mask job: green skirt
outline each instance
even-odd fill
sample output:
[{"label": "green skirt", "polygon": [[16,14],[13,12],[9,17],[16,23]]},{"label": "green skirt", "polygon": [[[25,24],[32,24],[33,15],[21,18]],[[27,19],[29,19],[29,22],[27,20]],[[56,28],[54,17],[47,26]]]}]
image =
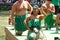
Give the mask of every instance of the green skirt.
[{"label": "green skirt", "polygon": [[24,25],[24,21],[26,17],[26,15],[21,16],[15,15],[15,30],[18,31],[26,31],[27,29]]},{"label": "green skirt", "polygon": [[51,14],[46,17],[44,23],[46,27],[46,23],[48,25],[48,29],[49,28],[53,27],[54,23],[56,23],[56,20],[53,19],[53,15],[55,14]]},{"label": "green skirt", "polygon": [[28,24],[29,28],[33,28],[32,29],[35,27],[39,29],[41,29],[41,20],[37,19],[33,19],[29,21]]}]

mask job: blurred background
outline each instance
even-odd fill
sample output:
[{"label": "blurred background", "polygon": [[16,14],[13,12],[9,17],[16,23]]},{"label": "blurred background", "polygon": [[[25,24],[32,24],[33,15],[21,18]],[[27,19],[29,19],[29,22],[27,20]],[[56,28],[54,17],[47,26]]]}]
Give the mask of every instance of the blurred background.
[{"label": "blurred background", "polygon": [[16,0],[0,0],[0,40],[5,40],[6,38],[5,33],[5,29],[4,29],[8,24],[8,20],[10,11],[12,6],[15,1],[18,1]]},{"label": "blurred background", "polygon": [[[11,8],[13,4],[14,3],[18,0],[0,0],[0,40],[5,40],[6,38],[5,33],[5,29],[4,28],[8,26],[8,22],[10,13]],[[43,5],[41,4],[43,3],[47,0],[36,0],[39,2],[39,6]],[[24,0],[27,1],[30,3],[35,0]]]}]

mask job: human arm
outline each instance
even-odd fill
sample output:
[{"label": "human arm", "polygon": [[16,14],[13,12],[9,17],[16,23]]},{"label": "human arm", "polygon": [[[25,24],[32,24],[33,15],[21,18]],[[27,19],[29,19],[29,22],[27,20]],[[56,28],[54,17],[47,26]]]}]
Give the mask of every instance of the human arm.
[{"label": "human arm", "polygon": [[16,11],[16,4],[13,4],[10,14],[9,18],[9,22],[10,20],[9,24],[12,25],[14,24],[14,20],[13,17],[14,19],[14,14]]},{"label": "human arm", "polygon": [[29,11],[30,9],[30,15],[32,13],[33,9],[33,7],[29,4],[31,3],[27,2],[28,6]]},{"label": "human arm", "polygon": [[51,12],[51,13],[55,13],[55,6],[53,4],[51,5],[52,7],[47,10]]},{"label": "human arm", "polygon": [[30,30],[29,25],[28,27],[28,22],[30,19],[30,17],[29,17],[25,19],[24,22],[25,27],[29,30]]}]

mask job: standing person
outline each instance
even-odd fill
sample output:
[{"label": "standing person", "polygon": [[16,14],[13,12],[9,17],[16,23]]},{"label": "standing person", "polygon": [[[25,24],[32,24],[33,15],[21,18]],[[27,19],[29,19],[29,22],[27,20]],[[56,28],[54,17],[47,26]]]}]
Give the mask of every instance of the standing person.
[{"label": "standing person", "polygon": [[[38,8],[36,4],[34,7],[33,5],[33,11],[31,15],[25,19],[24,23],[26,28],[28,29],[28,40],[39,40],[37,39],[42,40],[41,36],[40,38],[41,33],[40,35],[41,27],[41,21],[43,18],[44,17],[38,14],[40,14],[39,10],[39,6]],[[38,31],[34,30],[35,27]],[[36,36],[35,37],[35,35],[36,35]]]},{"label": "standing person", "polygon": [[[30,11],[31,13],[33,9],[30,4],[26,1],[22,0],[19,0],[17,1],[13,4],[12,9],[10,15],[10,19],[9,17],[10,21],[10,25],[13,25],[15,19],[15,22],[15,31],[17,35],[21,35],[23,31],[27,30],[27,28],[25,28],[23,23],[26,17],[28,7],[31,11]],[[13,18],[15,14],[15,18],[13,21],[13,19]]]},{"label": "standing person", "polygon": [[45,21],[46,30],[47,29],[51,29],[51,26],[52,28],[55,21],[53,18],[53,13],[55,13],[55,8],[54,4],[51,3],[52,0],[45,0],[47,1],[43,4],[42,5],[40,10],[41,14],[44,14],[46,16]]},{"label": "standing person", "polygon": [[57,20],[56,25],[56,32],[57,34],[59,29],[60,31],[60,13],[58,13],[56,19]]},{"label": "standing person", "polygon": [[59,11],[60,0],[52,0],[52,2],[55,6],[55,13],[56,15]]},{"label": "standing person", "polygon": [[58,30],[60,30],[60,8],[59,6],[59,11],[56,18],[56,31],[58,34]]}]

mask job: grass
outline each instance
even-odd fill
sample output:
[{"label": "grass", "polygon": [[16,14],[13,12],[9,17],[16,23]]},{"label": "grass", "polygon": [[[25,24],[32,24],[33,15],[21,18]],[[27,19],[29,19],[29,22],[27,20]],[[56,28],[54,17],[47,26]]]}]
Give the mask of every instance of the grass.
[{"label": "grass", "polygon": [[0,40],[5,40],[5,29],[4,28],[8,25],[8,21],[9,15],[6,14],[10,14],[6,11],[2,11],[1,13],[0,11]]}]

